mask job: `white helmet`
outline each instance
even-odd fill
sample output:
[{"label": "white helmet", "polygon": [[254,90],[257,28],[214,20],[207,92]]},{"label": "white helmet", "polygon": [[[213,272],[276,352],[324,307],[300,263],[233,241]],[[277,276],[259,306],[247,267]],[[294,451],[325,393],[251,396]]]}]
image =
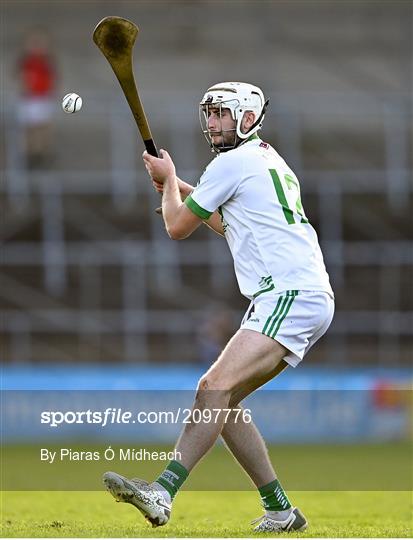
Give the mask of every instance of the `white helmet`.
[{"label": "white helmet", "polygon": [[[263,93],[260,88],[249,83],[235,82],[219,83],[209,88],[201,100],[199,108],[200,115],[200,119],[202,130],[208,142],[213,150],[219,152],[229,150],[234,148],[243,142],[262,127],[265,113],[269,100],[265,100]],[[218,146],[212,143],[211,135],[208,129],[208,107],[219,108],[220,113],[222,109],[229,109],[232,117],[236,122],[236,128],[230,131],[236,131],[236,135],[234,138],[234,144],[230,146],[226,145]],[[251,111],[255,113],[255,121],[250,130],[246,133],[241,133],[241,124],[245,111]]]}]

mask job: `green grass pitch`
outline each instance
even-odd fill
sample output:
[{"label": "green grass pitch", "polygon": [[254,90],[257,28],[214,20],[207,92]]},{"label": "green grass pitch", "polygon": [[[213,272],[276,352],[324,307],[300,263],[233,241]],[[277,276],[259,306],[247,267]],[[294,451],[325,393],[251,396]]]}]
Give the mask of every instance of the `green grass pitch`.
[{"label": "green grass pitch", "polygon": [[[1,537],[12,537],[252,537],[250,521],[263,514],[257,492],[251,489],[247,478],[222,445],[215,447],[193,472],[174,504],[171,521],[164,527],[152,529],[133,506],[115,502],[111,495],[104,491],[101,481],[102,471],[113,470],[130,477],[139,475],[147,479],[155,478],[166,464],[162,462],[138,462],[106,463],[98,462],[66,463],[53,465],[39,464],[38,446],[3,446],[2,484],[8,491],[1,491]],[[383,444],[345,445],[273,445],[269,447],[270,456],[293,504],[299,506],[309,521],[309,529],[301,537],[413,537],[411,488],[412,452],[411,443],[388,442]],[[85,444],[72,442],[72,448],[84,448]],[[70,491],[70,486],[76,486],[79,491]],[[217,485],[226,491],[214,491]]]},{"label": "green grass pitch", "polygon": [[[2,492],[2,536],[11,537],[206,537],[252,537],[252,527],[248,521],[260,515],[261,511],[257,495],[253,492],[194,492],[184,491],[178,495],[174,505],[171,521],[164,527],[152,529],[137,510],[130,505],[117,502],[106,492]],[[411,492],[325,492],[290,492],[291,499],[305,512],[310,524],[309,530],[298,536],[307,537],[412,537]]]}]

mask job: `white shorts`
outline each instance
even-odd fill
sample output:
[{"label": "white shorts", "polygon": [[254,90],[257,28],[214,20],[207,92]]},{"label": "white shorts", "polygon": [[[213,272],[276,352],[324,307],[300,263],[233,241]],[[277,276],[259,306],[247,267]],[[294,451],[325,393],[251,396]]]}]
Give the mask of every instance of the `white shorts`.
[{"label": "white shorts", "polygon": [[289,290],[278,293],[265,293],[253,299],[241,323],[240,328],[257,331],[274,339],[290,351],[284,359],[291,367],[296,367],[301,361],[306,353],[327,330],[333,318],[334,312],[334,300],[328,292],[316,292],[296,290]]}]

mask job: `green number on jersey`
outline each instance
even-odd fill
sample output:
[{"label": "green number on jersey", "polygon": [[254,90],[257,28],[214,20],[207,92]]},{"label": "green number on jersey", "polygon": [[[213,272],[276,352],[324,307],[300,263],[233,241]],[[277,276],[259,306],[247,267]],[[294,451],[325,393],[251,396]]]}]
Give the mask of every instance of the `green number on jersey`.
[{"label": "green number on jersey", "polygon": [[[278,199],[282,207],[284,215],[288,224],[295,224],[296,222],[294,218],[294,211],[290,208],[285,194],[284,189],[276,170],[274,169],[269,169]],[[301,218],[301,223],[309,223],[305,215],[300,196],[300,190],[298,182],[292,175],[286,174],[284,176],[288,191],[296,191],[296,198],[295,211]]]}]

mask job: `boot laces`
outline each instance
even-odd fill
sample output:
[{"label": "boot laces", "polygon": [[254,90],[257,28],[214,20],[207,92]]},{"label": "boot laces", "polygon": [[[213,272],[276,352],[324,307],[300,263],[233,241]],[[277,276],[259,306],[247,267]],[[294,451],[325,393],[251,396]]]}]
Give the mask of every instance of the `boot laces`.
[{"label": "boot laces", "polygon": [[258,527],[265,522],[265,520],[272,522],[271,524],[274,530],[278,529],[282,529],[282,527],[279,522],[278,522],[270,517],[266,514],[263,515],[251,521],[251,525],[255,525],[255,524],[259,523]]}]

